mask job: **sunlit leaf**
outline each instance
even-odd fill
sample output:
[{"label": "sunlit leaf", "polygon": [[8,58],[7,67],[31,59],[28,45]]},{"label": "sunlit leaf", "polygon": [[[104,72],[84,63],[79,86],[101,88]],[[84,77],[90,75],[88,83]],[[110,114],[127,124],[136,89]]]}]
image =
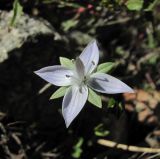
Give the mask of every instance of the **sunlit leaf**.
[{"label": "sunlit leaf", "polygon": [[56,91],[54,92],[50,98],[51,100],[54,99],[59,98],[65,95],[65,93],[68,87],[61,87]]},{"label": "sunlit leaf", "polygon": [[126,4],[127,8],[130,10],[137,10],[138,11],[142,9],[144,1],[142,0],[128,0]]},{"label": "sunlit leaf", "polygon": [[103,63],[99,65],[98,64],[97,71],[97,72],[106,73],[107,73],[112,70],[115,66],[115,63],[111,62],[105,62],[107,63]]},{"label": "sunlit leaf", "polygon": [[14,26],[17,20],[21,15],[23,11],[23,8],[19,2],[19,0],[14,0],[13,7],[13,14],[12,18],[10,22],[10,26]]},{"label": "sunlit leaf", "polygon": [[88,101],[94,105],[100,108],[102,108],[102,101],[100,96],[91,89],[89,87],[89,90]]},{"label": "sunlit leaf", "polygon": [[154,65],[158,62],[158,58],[159,60],[160,58],[159,54],[154,54],[151,56],[150,57],[147,61],[148,64]]},{"label": "sunlit leaf", "polygon": [[73,68],[74,66],[74,65],[73,61],[65,57],[60,57],[60,63],[61,65],[66,67],[69,68]]}]

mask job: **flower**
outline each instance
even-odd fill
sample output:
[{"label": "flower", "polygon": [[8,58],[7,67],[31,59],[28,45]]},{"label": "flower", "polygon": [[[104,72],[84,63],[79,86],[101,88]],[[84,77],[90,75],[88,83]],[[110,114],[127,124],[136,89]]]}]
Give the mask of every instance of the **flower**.
[{"label": "flower", "polygon": [[88,45],[77,59],[76,59],[74,63],[74,67],[69,69],[69,68],[59,65],[51,66],[43,68],[37,71],[35,71],[36,74],[48,82],[54,85],[59,86],[68,86],[68,88],[64,96],[62,106],[62,114],[64,118],[66,126],[67,127],[69,126],[76,116],[77,116],[84,106],[87,100],[89,92],[88,90],[89,88],[101,93],[113,94],[118,93],[122,93],[126,92],[131,93],[135,92],[131,88],[121,81],[110,75],[103,73],[97,72],[95,71],[97,67],[99,60],[99,51],[97,45],[96,40],[91,41]]}]

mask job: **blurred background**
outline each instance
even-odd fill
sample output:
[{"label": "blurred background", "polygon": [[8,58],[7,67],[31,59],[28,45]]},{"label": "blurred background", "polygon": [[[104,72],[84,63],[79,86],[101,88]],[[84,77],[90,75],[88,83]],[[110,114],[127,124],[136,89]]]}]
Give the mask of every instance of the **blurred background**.
[{"label": "blurred background", "polygon": [[[72,159],[76,158],[85,159],[143,159],[160,158],[160,154],[152,154],[124,151],[114,148],[103,147],[97,143],[97,139],[107,139],[122,144],[156,148],[160,148],[160,41],[160,4],[159,0],[98,0],[100,1],[92,0],[87,1],[81,0],[24,0],[20,1],[16,0],[1,0],[0,3],[0,159]],[[102,110],[88,103],[87,104],[67,130],[61,114],[62,98],[54,100],[48,100],[57,87],[53,86],[49,87],[45,81],[41,79],[32,72],[46,66],[59,64],[59,56],[75,59],[92,39],[97,39],[100,52],[100,63],[105,62],[114,62],[118,65],[110,71],[110,74],[122,80],[134,89],[136,93],[132,94],[102,95],[103,105]]]}]

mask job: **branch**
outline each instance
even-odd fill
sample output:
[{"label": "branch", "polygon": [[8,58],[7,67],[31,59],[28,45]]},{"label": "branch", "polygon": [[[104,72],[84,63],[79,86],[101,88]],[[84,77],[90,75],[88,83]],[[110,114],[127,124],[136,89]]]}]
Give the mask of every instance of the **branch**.
[{"label": "branch", "polygon": [[98,142],[99,144],[107,147],[121,149],[125,151],[138,152],[153,153],[160,153],[160,148],[153,148],[143,147],[131,146],[123,144],[120,144],[109,140],[99,139]]}]

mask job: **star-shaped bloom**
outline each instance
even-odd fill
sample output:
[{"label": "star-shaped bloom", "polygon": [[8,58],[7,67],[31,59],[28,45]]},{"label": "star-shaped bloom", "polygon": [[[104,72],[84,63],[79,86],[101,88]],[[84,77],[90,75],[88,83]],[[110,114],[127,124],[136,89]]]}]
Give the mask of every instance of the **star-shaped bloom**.
[{"label": "star-shaped bloom", "polygon": [[133,89],[128,86],[124,83],[116,78],[108,74],[97,72],[96,71],[97,65],[98,67],[99,57],[99,52],[96,41],[95,40],[91,41],[88,45],[76,60],[75,60],[73,68],[68,68],[61,65],[58,65],[46,67],[41,69],[37,71],[35,71],[36,74],[48,82],[54,85],[59,86],[68,86],[65,94],[63,99],[62,108],[62,114],[64,118],[66,126],[67,127],[69,126],[76,116],[77,116],[84,106],[87,100],[89,92],[88,90],[91,89],[98,92],[103,93],[109,94],[122,93],[128,92],[129,93],[134,93]]}]

